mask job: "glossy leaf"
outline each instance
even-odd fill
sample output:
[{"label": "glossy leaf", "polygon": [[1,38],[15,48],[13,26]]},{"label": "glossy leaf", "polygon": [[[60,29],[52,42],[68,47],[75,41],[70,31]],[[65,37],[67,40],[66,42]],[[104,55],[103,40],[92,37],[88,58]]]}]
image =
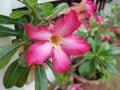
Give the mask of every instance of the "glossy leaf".
[{"label": "glossy leaf", "polygon": [[110,45],[107,41],[102,43],[101,44],[97,52],[99,54],[105,51],[111,50],[110,49]]},{"label": "glossy leaf", "polygon": [[10,15],[11,20],[12,19],[16,19],[21,17],[29,13],[29,11],[27,10],[17,10],[13,11]]},{"label": "glossy leaf", "polygon": [[[21,70],[22,70],[21,74],[15,85],[16,87],[23,87],[24,84],[25,84],[28,77],[28,75],[30,70],[29,68],[24,68],[24,67],[19,66],[21,67]],[[25,69],[23,70],[23,69]],[[23,69],[22,69],[23,68]]]},{"label": "glossy leaf", "polygon": [[42,3],[44,4],[37,5],[35,9],[35,11],[38,17],[42,17],[40,16],[46,17],[50,15],[51,13],[52,15],[52,11],[51,11],[53,8],[53,4],[51,3]]},{"label": "glossy leaf", "polygon": [[62,3],[58,5],[50,12],[54,12],[48,16],[47,19],[48,19],[53,16],[59,12],[61,12],[65,10],[65,9],[69,7],[67,3]]},{"label": "glossy leaf", "polygon": [[119,47],[115,47],[111,48],[111,51],[109,51],[113,54],[111,55],[119,55],[120,53],[120,47],[118,46]]},{"label": "glossy leaf", "polygon": [[95,43],[93,43],[94,41],[94,39],[90,37],[89,36],[88,41],[91,47],[93,52],[95,53],[96,52]]},{"label": "glossy leaf", "polygon": [[109,64],[116,64],[116,59],[114,57],[110,56],[101,56],[101,54],[98,58],[103,61]]},{"label": "glossy leaf", "polygon": [[51,3],[44,3],[36,6],[43,11],[47,12],[48,11],[52,10],[53,8],[53,4]]},{"label": "glossy leaf", "polygon": [[83,56],[87,59],[92,59],[96,56],[90,51],[89,51]]},{"label": "glossy leaf", "polygon": [[23,41],[23,42],[15,44],[13,44],[2,46],[0,48],[0,69],[4,67],[9,61],[11,58],[15,53],[20,46],[22,45],[27,41]]},{"label": "glossy leaf", "polygon": [[80,75],[81,73],[84,77],[84,74],[86,77],[86,74],[88,78],[91,78],[95,73],[96,69],[94,63],[93,64],[92,60],[88,60],[86,61],[79,66],[78,71]]},{"label": "glossy leaf", "polygon": [[48,90],[48,83],[46,74],[43,66],[41,65],[36,65],[35,70],[35,90]]},{"label": "glossy leaf", "polygon": [[27,79],[29,71],[29,68],[24,68],[20,66],[19,67],[18,60],[15,61],[10,65],[5,73],[3,81],[3,83],[5,87],[6,88],[10,88],[14,86],[14,85],[20,87],[22,87],[25,83]]},{"label": "glossy leaf", "polygon": [[0,24],[21,24],[21,22],[19,22],[16,20],[10,19],[8,16],[0,15]]},{"label": "glossy leaf", "polygon": [[15,36],[20,36],[21,34],[21,33],[10,28],[0,25],[0,37]]},{"label": "glossy leaf", "polygon": [[109,64],[101,60],[102,63],[108,72],[112,75],[116,75],[117,73],[117,71],[114,65],[113,64]]},{"label": "glossy leaf", "polygon": [[20,56],[18,60],[18,64],[22,67],[28,67],[27,63],[25,62],[24,57],[26,53],[26,52],[27,51],[23,52]]}]

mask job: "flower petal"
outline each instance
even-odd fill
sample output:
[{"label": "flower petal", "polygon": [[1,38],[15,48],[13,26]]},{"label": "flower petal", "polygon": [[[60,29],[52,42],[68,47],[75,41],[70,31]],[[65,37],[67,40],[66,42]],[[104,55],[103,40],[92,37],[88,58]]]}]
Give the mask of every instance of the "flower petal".
[{"label": "flower petal", "polygon": [[78,90],[78,88],[82,85],[80,84],[75,84],[73,85],[71,90]]},{"label": "flower petal", "polygon": [[70,59],[68,55],[62,50],[60,46],[57,47],[53,49],[52,58],[52,64],[55,71],[60,73],[63,72],[67,72],[69,68],[70,64]]},{"label": "flower petal", "polygon": [[82,23],[80,24],[83,24],[88,30],[90,27],[90,23],[84,20],[79,21]]},{"label": "flower petal", "polygon": [[55,34],[58,34],[62,36],[66,36],[73,33],[79,26],[80,24],[78,20],[78,18],[76,12],[73,10],[72,10],[68,13],[70,14],[66,14],[63,18],[58,19],[55,24]]},{"label": "flower petal", "polygon": [[71,54],[85,54],[89,49],[89,45],[85,39],[83,37],[79,36],[75,36],[71,35],[73,36],[69,36],[65,38],[62,38],[62,44],[61,44],[63,49],[68,53]]},{"label": "flower petal", "polygon": [[37,40],[48,40],[52,34],[51,34],[48,26],[41,26],[37,27],[30,24],[23,24],[24,28],[25,27],[27,35],[28,35],[30,39]]},{"label": "flower petal", "polygon": [[35,64],[43,64],[45,60],[46,61],[48,58],[49,57],[50,57],[52,50],[52,48],[48,42],[44,43],[39,42],[32,44],[29,48],[25,56],[25,61],[26,61],[28,65]]}]

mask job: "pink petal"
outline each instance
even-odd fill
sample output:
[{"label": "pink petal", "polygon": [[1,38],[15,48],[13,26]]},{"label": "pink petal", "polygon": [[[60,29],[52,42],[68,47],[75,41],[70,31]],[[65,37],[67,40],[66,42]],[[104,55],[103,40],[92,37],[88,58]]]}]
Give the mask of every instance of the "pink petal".
[{"label": "pink petal", "polygon": [[73,33],[79,26],[80,24],[78,20],[78,18],[76,12],[73,10],[71,10],[68,15],[67,13],[63,18],[60,18],[56,21],[55,26],[55,33],[61,35],[62,36],[66,36]]},{"label": "pink petal", "polygon": [[35,64],[42,64],[50,57],[52,50],[52,48],[48,42],[44,43],[39,42],[32,44],[29,48],[25,56],[25,61],[26,61],[28,65]]},{"label": "pink petal", "polygon": [[90,27],[90,23],[86,21],[81,20],[80,23],[81,21],[81,25],[82,23],[88,30]]},{"label": "pink petal", "polygon": [[37,27],[30,24],[23,24],[24,28],[25,27],[27,35],[28,35],[30,39],[37,40],[48,40],[52,34],[51,34],[48,26],[41,26]]},{"label": "pink petal", "polygon": [[102,17],[94,15],[93,14],[93,18],[97,21],[95,22],[102,23],[103,23],[103,21]]},{"label": "pink petal", "polygon": [[96,10],[97,6],[93,1],[87,1],[86,4],[87,9],[91,10],[92,11]]},{"label": "pink petal", "polygon": [[87,12],[97,21],[95,22],[102,23],[103,22],[102,17],[95,15],[94,14],[92,11],[87,10]]},{"label": "pink petal", "polygon": [[79,36],[68,36],[70,37],[62,38],[62,44],[61,44],[63,49],[68,53],[71,54],[85,54],[89,49],[89,45],[85,39],[83,37]]},{"label": "pink petal", "polygon": [[84,20],[82,19],[90,18],[92,16],[86,11],[82,11],[84,12],[79,12],[78,16],[79,20]]},{"label": "pink petal", "polygon": [[63,72],[67,72],[69,68],[70,64],[70,59],[68,55],[62,50],[60,46],[57,47],[53,49],[52,58],[52,64],[55,71],[60,73]]},{"label": "pink petal", "polygon": [[78,90],[78,88],[82,85],[80,84],[75,84],[73,85],[71,90]]}]

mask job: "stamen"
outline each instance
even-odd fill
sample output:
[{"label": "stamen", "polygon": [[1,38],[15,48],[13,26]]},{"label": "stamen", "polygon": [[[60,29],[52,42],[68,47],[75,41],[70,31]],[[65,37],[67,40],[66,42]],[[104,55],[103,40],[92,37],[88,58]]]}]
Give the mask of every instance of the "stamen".
[{"label": "stamen", "polygon": [[61,41],[61,38],[57,35],[53,35],[50,39],[50,43],[54,46],[59,45]]}]

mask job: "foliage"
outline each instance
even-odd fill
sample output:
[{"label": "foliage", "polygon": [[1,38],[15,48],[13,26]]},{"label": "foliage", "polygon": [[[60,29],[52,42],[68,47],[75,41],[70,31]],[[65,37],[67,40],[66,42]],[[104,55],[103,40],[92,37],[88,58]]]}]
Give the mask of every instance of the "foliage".
[{"label": "foliage", "polygon": [[[47,2],[49,3],[38,4],[36,0],[17,0],[23,3],[26,7],[25,11],[21,9],[15,10],[11,13],[9,17],[8,16],[0,15],[0,37],[16,36],[16,41],[13,43],[9,45],[1,46],[0,49],[0,69],[4,68],[8,63],[17,50],[21,47],[23,47],[23,49],[21,53],[19,53],[19,58],[9,65],[6,72],[4,76],[3,83],[5,87],[6,88],[10,88],[14,86],[18,87],[22,87],[25,83],[28,77],[28,75],[31,69],[32,65],[27,65],[25,58],[26,52],[28,50],[28,46],[29,46],[35,42],[35,41],[29,39],[25,30],[23,26],[24,23],[28,23],[34,25],[34,26],[47,25],[54,25],[54,24],[58,18],[62,17],[63,14],[65,17],[66,12],[68,13],[70,6],[66,3],[60,3],[59,5],[55,6],[51,3]],[[90,27],[88,28],[87,29],[84,25],[82,29],[81,25],[75,33],[75,35],[84,37],[85,39],[89,44],[89,51],[86,53],[81,55],[80,60],[75,60],[75,64],[71,62],[71,66],[70,67],[69,72],[58,73],[54,71],[53,66],[52,68],[52,61],[50,57],[49,60],[45,61],[45,66],[48,66],[52,71],[57,81],[57,84],[62,85],[66,83],[73,74],[77,72],[79,75],[84,77],[88,79],[97,79],[101,81],[105,81],[105,80],[109,79],[110,75],[116,75],[117,71],[115,66],[117,62],[114,56],[120,54],[120,47],[117,43],[117,46],[113,47],[112,48],[112,44],[116,44],[118,39],[118,34],[113,30],[111,31],[107,30],[107,27],[120,25],[118,20],[114,19],[114,18],[107,15],[103,17],[104,22],[100,23],[96,23],[96,20],[94,20],[94,17],[90,17],[86,19],[86,17],[82,22],[82,18],[80,24],[85,21],[89,21]],[[44,64],[36,64],[34,69],[35,71],[35,90],[48,90],[48,83],[47,76],[45,71]],[[15,30],[7,27],[2,24],[8,25],[7,24],[15,25],[16,26]],[[117,12],[120,8],[119,6],[115,6],[112,10],[115,14],[115,16]],[[74,65],[77,68],[73,69]],[[73,59],[71,54],[71,60],[72,60]],[[105,22],[104,19],[108,19]]]}]

